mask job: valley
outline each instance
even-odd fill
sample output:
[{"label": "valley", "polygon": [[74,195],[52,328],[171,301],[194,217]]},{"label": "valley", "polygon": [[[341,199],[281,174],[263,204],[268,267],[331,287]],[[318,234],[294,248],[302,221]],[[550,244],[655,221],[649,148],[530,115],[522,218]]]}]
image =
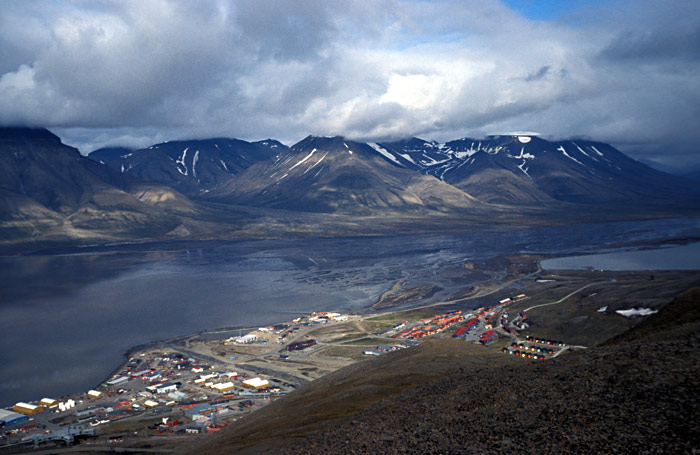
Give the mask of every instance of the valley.
[{"label": "valley", "polygon": [[465,138],[440,144],[415,138],[397,142],[363,143],[340,137],[309,136],[290,147],[272,139],[254,142],[225,138],[168,141],[137,150],[115,147],[95,151],[86,157],[44,128],[0,128],[0,156],[4,156],[0,197],[0,250],[6,254],[82,245],[184,241],[356,236],[380,236],[391,233],[466,233],[482,230],[507,230],[569,224],[698,216],[700,194],[694,180],[662,173],[632,159],[607,144],[591,141],[548,141],[535,136],[490,136],[481,140]]},{"label": "valley", "polygon": [[[1,341],[9,349],[0,376],[0,400],[19,412],[3,411],[13,422],[3,434],[6,453],[88,438],[78,448],[107,453],[117,445],[127,451],[177,451],[191,441],[201,453],[274,451],[297,438],[314,438],[313,429],[363,413],[381,401],[462,372],[466,364],[488,373],[495,368],[528,368],[529,362],[556,365],[626,333],[641,321],[653,317],[683,291],[700,285],[693,253],[679,253],[691,262],[675,269],[674,248],[697,249],[699,194],[695,184],[651,169],[603,143],[582,140],[548,141],[535,136],[511,135],[437,143],[414,138],[398,142],[362,143],[339,137],[310,136],[290,147],[271,139],[255,142],[224,138],[165,142],[142,149],[106,148],[85,157],[44,129],[0,128],[0,152],[5,154],[0,220]],[[623,264],[617,272],[583,265],[579,271],[551,268],[563,256],[611,252]],[[660,248],[671,262],[665,265],[639,249]],[[127,352],[127,361],[113,370]]]},{"label": "valley", "polygon": [[[91,452],[108,451],[118,439],[118,447],[155,449],[164,453],[174,452],[184,441],[210,453],[254,452],[283,446],[293,436],[330,421],[360,412],[380,400],[462,369],[463,365],[501,365],[526,369],[529,361],[516,355],[539,359],[570,355],[571,351],[593,347],[638,325],[639,318],[619,313],[631,305],[656,311],[685,289],[700,285],[698,272],[654,272],[654,281],[650,281],[648,272],[559,271],[547,272],[535,268],[534,272],[508,274],[498,281],[477,285],[473,296],[450,301],[379,313],[364,310],[353,314],[322,312],[279,321],[265,330],[217,330],[161,342],[131,351],[128,361],[95,390],[103,396],[95,398],[70,395],[78,404],[75,410],[57,414],[49,411],[35,415],[30,423],[17,426],[29,429],[9,436],[6,442],[14,443],[33,434],[32,429],[57,431],[72,420],[94,430],[96,437],[88,439]],[[458,317],[434,335],[405,337],[399,334],[427,330],[438,317],[445,318]],[[224,445],[208,446],[210,429],[231,431],[239,436]],[[171,399],[167,393],[148,392],[149,384],[176,384],[181,397]],[[411,374],[408,383],[400,379],[389,365],[408,354],[412,360],[408,370],[403,362],[402,374]],[[260,390],[244,388],[244,380],[260,377],[268,385]],[[302,340],[315,340],[315,345],[299,351],[289,351],[284,348]],[[362,374],[364,386],[341,379],[355,377],[351,370],[375,368]],[[350,406],[341,403],[343,394],[357,395],[361,389],[363,398]],[[455,338],[467,319],[477,317],[464,338]],[[254,341],[240,344],[232,342],[246,332],[258,335]],[[99,411],[117,402],[126,404],[118,410]],[[195,422],[203,419],[189,410],[202,408],[205,425]],[[496,331],[495,339],[484,342],[484,332]],[[301,397],[313,404],[299,408]],[[18,453],[7,446],[1,453]],[[268,429],[262,433],[257,428],[262,425]]]},{"label": "valley", "polygon": [[[327,420],[357,413],[379,400],[456,371],[460,365],[484,362],[493,365],[526,365],[528,361],[517,356],[540,358],[568,356],[570,351],[593,347],[634,327],[642,317],[625,311],[645,308],[652,315],[685,289],[700,285],[697,271],[610,272],[541,270],[537,264],[543,254],[510,254],[466,262],[443,251],[434,257],[435,239],[424,239],[423,260],[433,257],[400,280],[386,283],[369,304],[360,305],[349,313],[337,306],[312,314],[295,309],[268,320],[269,328],[225,328],[151,343],[130,351],[128,361],[96,388],[103,396],[94,400],[79,394],[63,395],[60,400],[73,399],[79,406],[57,421],[52,412],[38,414],[27,428],[56,431],[69,423],[96,424],[92,450],[106,450],[119,438],[119,446],[174,451],[184,441],[205,445],[210,435],[178,435],[191,427],[191,432],[232,431],[236,433],[254,431],[257,414],[266,415],[264,438],[245,436],[232,450],[284,443],[289,436]],[[350,408],[335,402],[343,393],[357,394],[341,379],[364,364],[381,368],[366,380],[381,387],[362,390],[365,398]],[[235,264],[241,270],[258,268],[284,270],[303,257],[291,251],[283,255],[253,254]],[[314,411],[291,408],[272,418],[266,410],[278,402],[295,403],[294,396],[304,396],[319,387],[330,387],[314,400]],[[433,354],[414,365],[409,383],[398,379],[385,363],[396,357],[420,355],[426,349]],[[151,384],[175,383],[182,396],[175,399],[145,389]],[[218,413],[216,419],[206,410],[204,426],[196,426],[188,410],[198,406]],[[259,391],[243,388],[243,380],[260,378],[270,384]],[[634,241],[625,230],[607,238],[611,245],[624,238],[636,243],[646,236],[639,231]],[[353,257],[336,253],[335,260],[352,265],[361,254],[354,241]],[[304,340],[314,340],[312,347],[290,352],[285,347]],[[328,275],[320,269],[314,285],[328,287]],[[476,318],[463,338],[453,338],[470,318]],[[240,344],[233,342],[248,332],[257,336],[252,342]],[[535,338],[563,343],[563,347],[532,343]],[[8,437],[13,443],[33,433],[29,430]],[[392,262],[406,273],[412,268],[393,257]],[[308,263],[328,261],[331,257],[308,256]],[[452,320],[436,331],[430,332],[438,320]],[[533,232],[533,237],[518,237],[517,242],[531,242],[540,235]],[[117,401],[127,403],[122,411],[111,406]],[[374,266],[362,281],[382,270]],[[360,270],[351,266],[344,281]],[[326,252],[339,251],[335,240]],[[457,239],[441,239],[442,248]],[[404,252],[405,257],[416,258],[416,253]],[[222,259],[230,252],[225,249],[219,252]],[[304,415],[303,420],[292,418],[292,414]],[[336,261],[331,269],[343,270]],[[366,245],[367,255],[375,248]],[[237,246],[246,250],[254,244]],[[222,392],[212,388],[221,383]],[[294,262],[280,262],[280,256]],[[494,335],[484,340],[490,330]]]}]

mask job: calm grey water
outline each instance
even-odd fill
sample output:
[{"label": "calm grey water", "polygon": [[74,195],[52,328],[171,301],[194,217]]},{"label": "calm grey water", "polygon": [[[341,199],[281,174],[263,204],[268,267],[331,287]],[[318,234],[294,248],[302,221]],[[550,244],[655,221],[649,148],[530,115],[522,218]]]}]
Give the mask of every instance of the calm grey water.
[{"label": "calm grey water", "polygon": [[700,270],[700,243],[660,248],[651,250],[629,251],[548,259],[541,262],[543,269],[552,270],[556,269],[573,270],[580,270],[591,268],[598,270],[610,270],[614,271],[629,270]]},{"label": "calm grey water", "polygon": [[406,237],[354,238],[248,241],[228,243],[203,242],[84,248],[24,256],[0,257],[0,349],[3,357],[0,372],[0,405],[85,391],[101,382],[123,359],[124,352],[136,345],[214,328],[261,325],[291,319],[292,313],[334,309],[358,309],[371,304],[397,279],[408,279],[414,285],[429,281],[445,289],[431,300],[447,297],[452,291],[484,277],[465,275],[463,264],[517,252],[571,255],[630,241],[644,242],[671,236],[688,236],[700,234],[700,220],[686,219],[598,224],[457,235],[426,235]]}]

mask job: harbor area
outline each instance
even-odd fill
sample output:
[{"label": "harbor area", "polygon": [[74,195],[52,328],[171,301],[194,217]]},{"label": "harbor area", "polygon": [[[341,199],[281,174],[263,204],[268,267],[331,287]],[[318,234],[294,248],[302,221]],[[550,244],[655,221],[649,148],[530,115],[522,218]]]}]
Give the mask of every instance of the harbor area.
[{"label": "harbor area", "polygon": [[359,361],[390,356],[396,351],[411,349],[435,338],[448,338],[512,357],[513,362],[546,361],[574,350],[585,349],[636,324],[642,311],[630,312],[631,301],[644,301],[645,313],[654,312],[664,304],[664,295],[651,299],[662,288],[669,294],[697,283],[697,274],[655,273],[653,281],[647,273],[572,271],[554,274],[541,272],[524,274],[512,278],[499,287],[492,284],[450,301],[380,312],[348,313],[339,310],[298,315],[268,326],[239,329],[224,329],[186,336],[135,349],[116,371],[94,388],[70,395],[18,402],[0,412],[0,453],[20,453],[38,448],[69,444],[176,447],[181,439],[206,438],[280,398],[305,388],[306,384]]}]

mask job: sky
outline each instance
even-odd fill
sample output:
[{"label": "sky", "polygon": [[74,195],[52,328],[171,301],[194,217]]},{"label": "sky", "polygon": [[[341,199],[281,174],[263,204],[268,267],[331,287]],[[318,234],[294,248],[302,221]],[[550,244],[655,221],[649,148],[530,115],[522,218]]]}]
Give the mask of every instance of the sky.
[{"label": "sky", "polygon": [[678,167],[700,166],[700,2],[685,0],[420,0],[50,0],[0,1],[0,125],[45,126],[85,153],[106,145],[146,146],[167,140],[229,136],[247,140],[274,138],[291,145],[309,135],[340,135],[359,140],[389,140],[413,136],[439,141],[531,130],[549,139],[576,137],[608,142],[633,157]]}]

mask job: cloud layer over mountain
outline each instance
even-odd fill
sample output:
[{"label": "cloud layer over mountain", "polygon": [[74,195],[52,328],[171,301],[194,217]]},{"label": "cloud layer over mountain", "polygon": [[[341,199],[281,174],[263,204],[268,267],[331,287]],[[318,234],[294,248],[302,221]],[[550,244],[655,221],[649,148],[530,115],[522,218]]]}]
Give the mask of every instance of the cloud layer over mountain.
[{"label": "cloud layer over mountain", "polygon": [[699,162],[700,120],[700,3],[682,0],[594,2],[544,18],[532,19],[505,3],[494,0],[443,1],[389,0],[333,0],[83,1],[6,2],[0,10],[0,124],[44,125],[58,130],[67,142],[88,150],[104,144],[147,145],[164,139],[222,136],[256,139],[273,136],[291,143],[308,134],[340,134],[359,139],[386,139],[416,135],[437,140],[518,130],[539,131],[550,137],[581,135],[610,142],[636,157],[668,162]]}]

